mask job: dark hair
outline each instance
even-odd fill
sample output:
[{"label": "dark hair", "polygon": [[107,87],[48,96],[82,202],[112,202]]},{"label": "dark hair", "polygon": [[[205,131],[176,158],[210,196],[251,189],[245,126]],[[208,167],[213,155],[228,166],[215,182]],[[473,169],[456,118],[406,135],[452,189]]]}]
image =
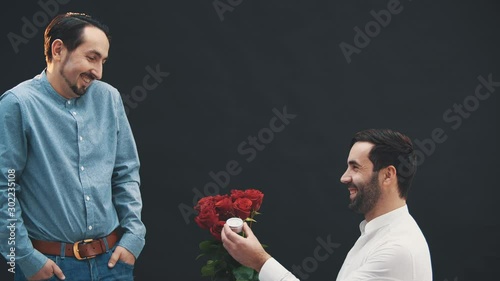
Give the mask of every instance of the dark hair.
[{"label": "dark hair", "polygon": [[417,168],[416,156],[412,142],[409,137],[399,132],[388,129],[368,129],[356,133],[352,139],[351,143],[351,147],[357,142],[368,142],[374,144],[368,156],[374,166],[373,171],[375,172],[392,164],[396,169],[397,173],[399,194],[401,198],[407,198],[409,189]]},{"label": "dark hair", "polygon": [[94,19],[89,15],[82,13],[78,13],[68,12],[68,13],[57,15],[49,24],[45,29],[44,38],[44,51],[47,62],[52,62],[52,55],[51,46],[55,39],[61,39],[69,52],[71,52],[76,49],[79,45],[83,43],[82,33],[84,28],[88,26],[93,26],[98,28],[105,33],[109,41],[111,41],[111,37],[109,33],[109,28],[105,25]]}]

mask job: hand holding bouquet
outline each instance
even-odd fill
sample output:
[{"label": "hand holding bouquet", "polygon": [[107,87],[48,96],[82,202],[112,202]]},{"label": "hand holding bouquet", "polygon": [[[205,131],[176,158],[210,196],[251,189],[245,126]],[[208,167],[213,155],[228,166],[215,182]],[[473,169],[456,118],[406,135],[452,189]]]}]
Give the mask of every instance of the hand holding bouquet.
[{"label": "hand holding bouquet", "polygon": [[[253,222],[256,222],[254,218],[259,212],[263,199],[263,193],[256,189],[237,190],[233,189],[230,194],[224,195],[207,196],[200,199],[194,208],[198,213],[194,220],[200,228],[208,230],[212,236],[211,240],[202,241],[199,245],[201,252],[197,259],[203,256],[207,256],[209,258],[206,263],[201,269],[202,276],[209,277],[213,280],[223,280],[254,281],[258,280],[258,273],[254,270],[240,264],[229,255],[223,246],[221,240],[221,232],[224,225],[229,218],[239,218],[244,221],[251,227]],[[244,233],[239,234],[244,236]]]}]

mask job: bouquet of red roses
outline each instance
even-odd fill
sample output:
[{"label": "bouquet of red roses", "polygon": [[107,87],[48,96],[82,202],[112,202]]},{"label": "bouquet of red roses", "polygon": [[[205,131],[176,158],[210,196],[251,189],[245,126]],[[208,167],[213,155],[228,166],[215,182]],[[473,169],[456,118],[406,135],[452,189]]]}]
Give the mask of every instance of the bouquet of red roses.
[{"label": "bouquet of red roses", "polygon": [[[260,191],[256,189],[237,190],[233,189],[229,194],[223,195],[207,196],[200,199],[194,208],[198,213],[194,220],[200,228],[209,230],[213,239],[202,241],[199,245],[201,252],[197,259],[203,256],[208,256],[208,261],[201,269],[202,276],[209,277],[213,280],[244,281],[258,281],[258,273],[254,270],[240,264],[229,255],[223,246],[221,240],[221,231],[227,219],[237,217],[248,223],[250,227],[255,220],[254,217],[260,213],[258,212],[262,203],[264,194]],[[244,233],[239,234],[244,236]]]}]

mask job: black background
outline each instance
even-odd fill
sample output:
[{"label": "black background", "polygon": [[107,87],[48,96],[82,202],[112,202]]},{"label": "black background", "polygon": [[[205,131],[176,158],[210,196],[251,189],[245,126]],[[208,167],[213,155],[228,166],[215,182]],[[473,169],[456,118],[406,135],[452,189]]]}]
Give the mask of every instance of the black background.
[{"label": "black background", "polygon": [[[359,235],[358,224],[363,218],[347,209],[348,192],[339,180],[346,166],[350,138],[357,131],[368,128],[392,128],[406,133],[415,141],[429,140],[436,128],[445,132],[447,139],[424,154],[408,200],[409,208],[429,242],[435,280],[500,280],[500,224],[498,206],[498,117],[500,86],[487,98],[475,104],[473,96],[480,76],[500,82],[498,3],[494,1],[461,1],[401,0],[399,9],[360,52],[351,55],[349,64],[338,45],[344,42],[354,46],[355,27],[363,28],[374,19],[370,11],[386,10],[389,0],[357,1],[233,1],[233,10],[224,12],[222,21],[211,1],[134,1],[130,3],[111,4],[104,1],[73,1],[57,3],[57,12],[75,11],[88,13],[110,26],[113,38],[103,80],[118,88],[123,95],[130,95],[135,86],[140,86],[149,66],[169,73],[128,115],[140,152],[143,202],[143,219],[147,227],[147,243],[136,265],[136,280],[203,280],[199,274],[203,261],[197,259],[199,242],[211,236],[193,222],[194,216],[184,217],[178,206],[192,206],[194,194],[212,180],[208,173],[223,171],[229,161],[236,160],[242,169],[240,174],[231,177],[229,187],[219,190],[222,195],[231,189],[259,188],[265,195],[261,216],[252,228],[262,242],[269,245],[268,251],[289,269],[312,256],[318,239],[329,237],[341,247],[310,271],[308,280],[334,280],[348,251]],[[38,22],[43,22],[43,10],[37,1],[11,1],[1,10],[2,92],[36,75],[46,67],[43,52],[43,26],[15,51],[7,35],[12,32],[22,37],[23,17],[33,23],[33,15],[39,14]],[[250,161],[237,149],[240,144],[269,126],[275,108],[281,110],[297,116]],[[460,124],[445,118],[444,113],[465,102],[470,110]],[[1,273],[11,278],[3,262]]]}]

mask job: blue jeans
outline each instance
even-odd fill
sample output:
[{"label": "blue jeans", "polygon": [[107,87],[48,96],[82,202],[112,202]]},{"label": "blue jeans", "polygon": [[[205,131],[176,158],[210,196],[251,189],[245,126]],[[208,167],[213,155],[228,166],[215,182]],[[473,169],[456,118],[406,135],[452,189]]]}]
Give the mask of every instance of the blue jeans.
[{"label": "blue jeans", "polygon": [[[67,257],[47,255],[46,256],[57,264],[63,272],[67,281],[134,281],[133,272],[134,266],[125,263],[119,260],[112,269],[108,267],[108,262],[114,250],[114,248],[106,252],[91,259],[83,260],[79,260],[73,257]],[[25,281],[27,280],[20,268],[16,268],[15,281]],[[48,281],[59,281],[58,277],[54,276]]]}]

